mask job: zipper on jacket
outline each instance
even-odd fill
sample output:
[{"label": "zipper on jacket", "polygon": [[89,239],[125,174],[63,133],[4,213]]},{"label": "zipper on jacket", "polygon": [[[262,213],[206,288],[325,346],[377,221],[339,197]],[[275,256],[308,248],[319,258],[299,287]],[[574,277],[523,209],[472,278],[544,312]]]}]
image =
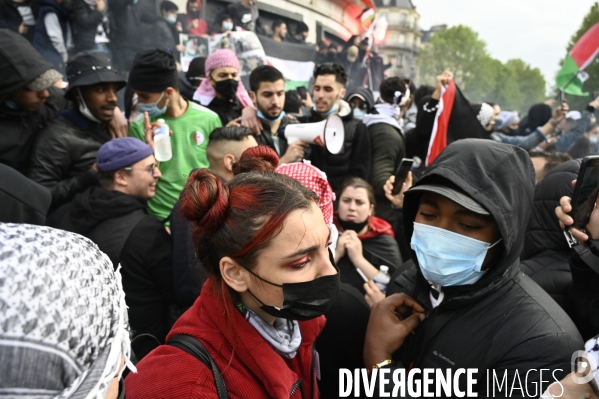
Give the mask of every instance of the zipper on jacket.
[{"label": "zipper on jacket", "polygon": [[316,384],[317,384],[315,376],[316,375],[315,362],[316,353],[315,346],[315,342],[312,346],[312,352],[311,373],[312,394],[311,398],[313,399],[317,396],[315,396],[316,388]]},{"label": "zipper on jacket", "polygon": [[[302,382],[301,377],[300,379],[296,381],[292,387],[292,389],[289,396],[291,398],[293,397],[297,390],[299,388],[302,386]],[[303,398],[303,395],[302,396]]]}]

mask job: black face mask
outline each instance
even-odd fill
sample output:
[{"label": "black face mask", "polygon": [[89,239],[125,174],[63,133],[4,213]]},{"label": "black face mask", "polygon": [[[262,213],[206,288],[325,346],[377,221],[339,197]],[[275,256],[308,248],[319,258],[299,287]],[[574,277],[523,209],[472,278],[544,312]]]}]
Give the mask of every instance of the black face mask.
[{"label": "black face mask", "polygon": [[232,79],[228,79],[220,81],[215,83],[215,89],[217,93],[223,97],[228,100],[233,100],[236,95],[239,83],[239,81]]},{"label": "black face mask", "polygon": [[193,19],[199,19],[199,11],[197,10],[189,10],[188,15],[189,16]]},{"label": "black face mask", "polygon": [[344,221],[339,218],[338,217],[338,222],[341,227],[342,227],[344,231],[347,230],[352,230],[358,233],[360,233],[368,223],[369,219],[368,218],[364,221],[360,223],[358,223],[350,221]]},{"label": "black face mask", "polygon": [[308,282],[276,284],[264,279],[248,270],[252,275],[265,282],[283,289],[284,301],[282,308],[265,304],[252,293],[248,291],[261,305],[261,309],[270,315],[279,318],[301,321],[313,319],[322,315],[328,311],[338,294],[340,277],[339,270],[334,261],[331,253],[330,259],[337,272],[337,274],[320,277]]}]

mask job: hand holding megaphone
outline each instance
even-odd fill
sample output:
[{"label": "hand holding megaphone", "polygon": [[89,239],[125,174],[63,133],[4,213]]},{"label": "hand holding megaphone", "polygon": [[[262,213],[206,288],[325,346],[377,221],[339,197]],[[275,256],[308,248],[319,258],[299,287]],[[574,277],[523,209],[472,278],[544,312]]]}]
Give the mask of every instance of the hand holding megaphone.
[{"label": "hand holding megaphone", "polygon": [[305,143],[301,141],[295,141],[289,145],[285,153],[280,159],[280,163],[283,164],[297,162],[304,158],[305,149],[309,144]]},{"label": "hand holding megaphone", "polygon": [[342,151],[344,142],[344,128],[342,119],[338,115],[334,114],[328,117],[328,119],[316,123],[294,124],[287,125],[285,128],[285,136],[289,145],[299,141],[310,144],[315,144],[326,148],[331,154],[338,154]]}]

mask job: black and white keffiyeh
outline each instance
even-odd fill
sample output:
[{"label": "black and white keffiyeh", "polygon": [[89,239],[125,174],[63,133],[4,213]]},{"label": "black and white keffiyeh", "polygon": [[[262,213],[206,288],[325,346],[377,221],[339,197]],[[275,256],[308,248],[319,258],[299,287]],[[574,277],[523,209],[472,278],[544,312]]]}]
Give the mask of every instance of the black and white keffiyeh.
[{"label": "black and white keffiyeh", "polygon": [[480,110],[477,116],[478,121],[480,122],[483,127],[486,127],[490,122],[494,114],[494,110],[492,106],[486,103],[482,103],[481,106]]},{"label": "black and white keffiyeh", "polygon": [[76,234],[41,226],[0,223],[0,355],[1,397],[101,399],[105,397],[108,387],[119,371],[122,355],[130,369],[136,370],[129,360],[130,350],[127,313],[119,271],[115,272],[108,256],[101,252],[93,242]]}]

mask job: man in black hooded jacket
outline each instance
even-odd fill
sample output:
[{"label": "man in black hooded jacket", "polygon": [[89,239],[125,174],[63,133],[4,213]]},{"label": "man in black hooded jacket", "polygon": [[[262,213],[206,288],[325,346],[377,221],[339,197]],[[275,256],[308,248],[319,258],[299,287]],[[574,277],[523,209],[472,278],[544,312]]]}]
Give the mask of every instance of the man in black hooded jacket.
[{"label": "man in black hooded jacket", "polygon": [[[496,397],[538,397],[554,379],[561,380],[570,370],[571,355],[584,344],[575,326],[561,308],[535,283],[520,271],[519,259],[533,198],[535,174],[528,153],[518,148],[485,140],[468,139],[455,142],[445,149],[415,186],[406,193],[404,203],[404,225],[406,236],[411,238],[412,261],[392,277],[387,291],[388,297],[373,308],[367,331],[364,352],[366,367],[383,366],[393,356],[396,367],[450,369],[452,373],[461,368],[478,368],[473,389],[481,397],[490,397],[494,386]],[[404,319],[395,315],[394,310],[408,316],[397,304],[406,302],[416,313]],[[505,375],[507,383],[501,389],[493,383],[493,374],[501,382]],[[459,390],[466,391],[466,378],[463,374],[459,384]],[[404,295],[408,295],[419,304],[414,304]]]},{"label": "man in black hooded jacket", "polygon": [[26,39],[17,33],[4,29],[0,29],[0,95],[0,125],[2,129],[0,136],[0,162],[9,166],[24,174],[26,173],[30,165],[33,142],[41,128],[56,117],[66,104],[61,90],[52,86],[63,77],[33,47]]},{"label": "man in black hooded jacket", "polygon": [[521,256],[521,270],[538,284],[569,314],[566,304],[567,291],[572,282],[572,278],[569,263],[571,250],[560,226],[554,215],[554,208],[559,205],[559,199],[564,196],[571,197],[573,192],[572,181],[576,179],[580,166],[580,160],[572,160],[558,166],[540,181],[535,190],[532,212],[524,239],[524,247]]}]

